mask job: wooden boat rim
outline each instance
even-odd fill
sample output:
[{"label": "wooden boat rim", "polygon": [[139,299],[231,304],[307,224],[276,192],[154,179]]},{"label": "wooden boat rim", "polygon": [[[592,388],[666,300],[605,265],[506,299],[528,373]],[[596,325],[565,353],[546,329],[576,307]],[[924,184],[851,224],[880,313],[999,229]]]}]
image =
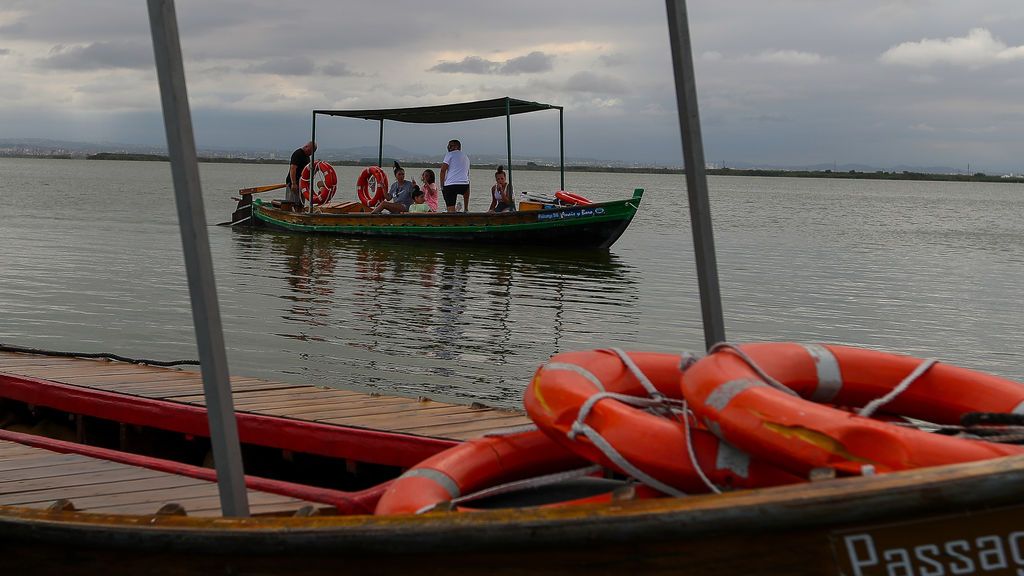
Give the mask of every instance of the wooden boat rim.
[{"label": "wooden boat rim", "polygon": [[504,545],[534,541],[543,533],[557,534],[560,542],[643,536],[658,540],[732,531],[762,531],[774,528],[800,529],[870,521],[893,523],[893,518],[949,515],[967,506],[982,504],[994,506],[1020,504],[1024,488],[1024,455],[984,461],[864,477],[840,479],[712,495],[632,501],[573,507],[495,510],[472,513],[431,513],[422,515],[217,518],[140,515],[112,515],[81,512],[58,512],[0,505],[0,536],[12,537],[28,532],[62,538],[74,531],[77,539],[109,544],[111,540],[137,546],[150,541],[165,548],[169,541],[156,535],[177,535],[173,542],[184,547],[209,546],[211,550],[233,545],[252,547],[254,538],[294,546],[368,549],[393,546],[401,540],[404,550],[454,548],[490,542],[499,534]]}]

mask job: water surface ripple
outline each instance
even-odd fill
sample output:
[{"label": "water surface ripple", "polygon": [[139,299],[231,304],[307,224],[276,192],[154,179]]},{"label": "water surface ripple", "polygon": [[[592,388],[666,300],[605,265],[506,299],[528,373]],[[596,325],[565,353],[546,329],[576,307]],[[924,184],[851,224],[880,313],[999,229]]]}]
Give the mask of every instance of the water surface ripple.
[{"label": "water surface ripple", "polygon": [[[209,229],[231,372],[237,374],[326,386],[514,407],[537,365],[558,351],[610,346],[676,352],[704,347],[683,177],[671,175],[569,173],[568,187],[598,200],[624,197],[636,186],[647,189],[639,215],[610,253],[594,254],[503,246],[312,237],[215,227]],[[925,356],[1024,380],[1021,290],[1024,271],[1024,189],[1022,185],[715,177],[709,180],[728,335],[731,341],[788,340],[843,343]],[[169,167],[164,163],[66,160],[0,159],[0,343],[164,359],[196,357]],[[284,175],[283,166],[203,164],[201,168],[209,224],[227,219],[233,206],[229,196],[241,187],[274,183]],[[557,187],[557,172],[515,172],[516,189],[549,192]],[[355,167],[339,169],[345,197],[354,197]],[[477,185],[474,198],[484,208],[484,186]],[[474,177],[487,182],[491,171],[479,167]]]}]

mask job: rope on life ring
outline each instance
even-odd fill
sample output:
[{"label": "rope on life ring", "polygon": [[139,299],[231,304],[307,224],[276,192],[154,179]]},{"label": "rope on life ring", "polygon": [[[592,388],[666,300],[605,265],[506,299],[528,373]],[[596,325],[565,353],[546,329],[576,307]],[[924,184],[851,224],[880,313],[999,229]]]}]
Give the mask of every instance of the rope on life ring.
[{"label": "rope on life ring", "polygon": [[[317,161],[313,179],[312,205],[322,205],[329,201],[337,191],[338,178],[335,170],[330,164],[324,161]],[[310,164],[303,168],[300,178],[300,191],[304,200],[310,201],[311,188],[310,177]]]},{"label": "rope on life ring", "polygon": [[388,179],[384,171],[379,166],[371,166],[362,170],[357,182],[357,194],[360,201],[364,206],[371,208],[380,203],[383,199],[388,186]]},{"label": "rope on life ring", "polygon": [[593,203],[592,201],[580,195],[562,190],[560,190],[555,193],[556,198],[570,205],[588,205]]},{"label": "rope on life ring", "polygon": [[[699,420],[716,430],[719,437],[739,449],[802,477],[817,468],[830,468],[844,475],[871,474],[974,461],[1024,453],[1024,447],[942,435],[904,427],[868,416],[883,406],[887,415],[897,415],[941,425],[958,423],[964,414],[976,412],[1024,413],[1024,385],[995,376],[913,357],[837,345],[782,343],[753,343],[740,346],[719,344],[680,376],[681,389]],[[834,407],[860,408],[855,414]]]},{"label": "rope on life ring", "polygon": [[626,352],[612,349],[559,353],[539,368],[524,394],[524,405],[533,422],[551,438],[582,458],[634,478],[661,493],[674,496],[735,488],[749,488],[798,483],[804,479],[728,446],[707,429],[702,428],[687,415],[679,383],[681,372],[679,355],[653,352]]}]

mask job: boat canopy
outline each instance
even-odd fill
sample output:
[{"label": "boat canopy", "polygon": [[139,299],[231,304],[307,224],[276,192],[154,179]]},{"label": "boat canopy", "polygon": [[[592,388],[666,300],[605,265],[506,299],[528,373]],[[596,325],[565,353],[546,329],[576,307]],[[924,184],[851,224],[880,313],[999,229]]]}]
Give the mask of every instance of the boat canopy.
[{"label": "boat canopy", "polygon": [[387,120],[410,123],[448,123],[484,119],[553,109],[562,110],[561,106],[521,100],[506,97],[494,99],[423,107],[365,110],[314,110],[314,114],[318,114],[380,121]]},{"label": "boat canopy", "polygon": [[318,115],[365,119],[379,122],[378,166],[383,162],[384,130],[384,120],[408,123],[427,124],[451,123],[500,117],[506,117],[506,160],[508,183],[512,183],[512,166],[511,115],[547,110],[558,110],[559,117],[560,190],[565,188],[564,165],[564,138],[563,107],[554,105],[516,99],[508,97],[494,99],[421,107],[362,110],[337,110],[317,109],[313,110],[311,141],[316,141],[316,121]]}]

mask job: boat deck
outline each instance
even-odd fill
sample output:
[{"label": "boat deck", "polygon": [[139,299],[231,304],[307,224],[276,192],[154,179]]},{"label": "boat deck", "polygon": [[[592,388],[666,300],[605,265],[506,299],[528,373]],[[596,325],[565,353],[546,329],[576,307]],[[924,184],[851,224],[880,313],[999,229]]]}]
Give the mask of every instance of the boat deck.
[{"label": "boat deck", "polygon": [[[214,482],[73,454],[65,454],[0,440],[0,505],[45,509],[62,499],[70,499],[76,510],[99,513],[154,515],[166,503],[180,504],[190,516],[219,516],[221,512],[218,488]],[[249,489],[248,496],[251,514],[291,514],[308,505],[321,509],[324,505],[283,496]]]},{"label": "boat deck", "polygon": [[[484,407],[464,406],[424,399],[401,398],[242,377],[231,377],[235,411],[284,417],[321,423],[456,440],[464,440],[502,429],[529,424],[529,419],[521,413]],[[52,357],[20,353],[0,352],[0,372],[35,378],[112,392],[197,405],[204,405],[202,382],[199,371],[138,365],[102,360]]]}]

